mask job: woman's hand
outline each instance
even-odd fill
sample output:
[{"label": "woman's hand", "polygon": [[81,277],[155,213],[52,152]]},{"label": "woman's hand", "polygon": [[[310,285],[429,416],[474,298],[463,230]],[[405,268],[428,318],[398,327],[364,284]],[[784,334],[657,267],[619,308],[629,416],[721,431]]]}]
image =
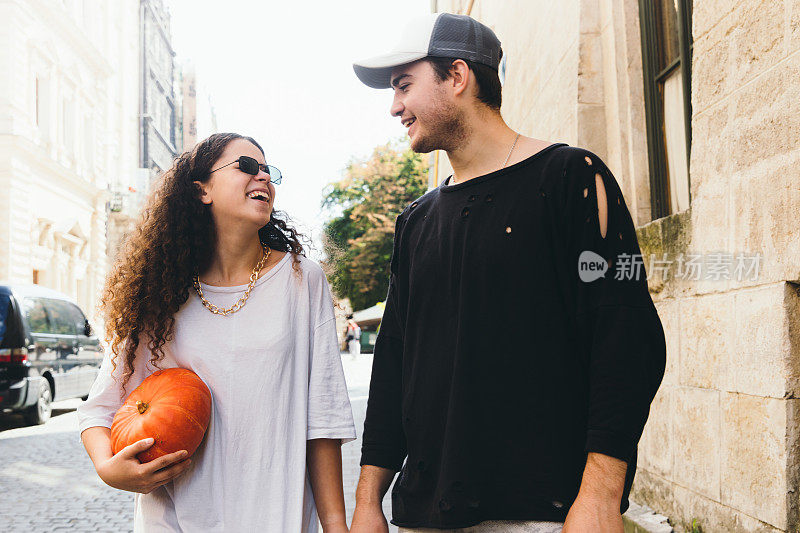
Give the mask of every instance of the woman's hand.
[{"label": "woman's hand", "polygon": [[191,464],[191,460],[186,458],[189,454],[185,449],[142,464],[135,456],[153,446],[153,439],[145,439],[125,447],[115,455],[97,465],[96,470],[101,479],[110,486],[122,490],[146,494],[157,488],[171,481],[186,471]]}]

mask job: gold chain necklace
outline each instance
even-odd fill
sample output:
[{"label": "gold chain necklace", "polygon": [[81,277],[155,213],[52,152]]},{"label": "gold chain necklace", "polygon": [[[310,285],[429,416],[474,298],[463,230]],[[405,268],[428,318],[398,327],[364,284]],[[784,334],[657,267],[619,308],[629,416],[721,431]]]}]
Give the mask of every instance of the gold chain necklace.
[{"label": "gold chain necklace", "polygon": [[208,301],[203,295],[201,286],[199,280],[199,274],[196,273],[193,280],[193,285],[201,300],[204,306],[210,311],[215,314],[226,316],[239,310],[246,302],[258,278],[258,276],[270,254],[272,250],[262,242],[263,253],[262,257],[254,268],[247,288],[243,296],[231,307],[227,309],[222,309]]}]

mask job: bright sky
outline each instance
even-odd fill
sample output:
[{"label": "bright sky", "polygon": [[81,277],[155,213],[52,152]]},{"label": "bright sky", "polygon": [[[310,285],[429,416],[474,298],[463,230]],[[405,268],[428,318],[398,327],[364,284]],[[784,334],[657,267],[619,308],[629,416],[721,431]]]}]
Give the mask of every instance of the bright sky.
[{"label": "bright sky", "polygon": [[[389,51],[408,18],[430,13],[430,0],[313,0],[297,3],[280,0],[228,0],[224,4],[214,0],[167,0],[171,15],[173,42],[178,62],[189,60],[196,66],[199,108],[202,104],[202,94],[209,94],[215,107],[219,131],[231,131],[252,136],[265,148],[268,162],[282,170],[285,179],[277,188],[276,207],[290,214],[300,230],[313,239],[316,249],[309,254],[316,259],[321,258],[321,228],[324,221],[319,207],[325,185],[340,178],[350,158],[368,156],[376,145],[406,136],[398,118],[390,117],[391,91],[370,89],[359,82],[351,68],[354,60]],[[200,130],[197,135],[202,138],[213,132]]]}]

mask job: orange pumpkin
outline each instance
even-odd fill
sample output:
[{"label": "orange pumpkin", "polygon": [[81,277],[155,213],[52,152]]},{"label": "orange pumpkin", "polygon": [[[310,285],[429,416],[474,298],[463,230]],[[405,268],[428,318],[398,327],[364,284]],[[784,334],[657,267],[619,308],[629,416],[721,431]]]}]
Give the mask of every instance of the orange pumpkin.
[{"label": "orange pumpkin", "polygon": [[210,391],[203,381],[191,370],[179,368],[171,368],[158,371],[147,377],[128,397],[115,416],[111,427],[112,449],[114,454],[131,444],[147,438],[154,438],[154,445],[136,456],[143,463],[180,450],[187,450],[190,457],[202,441],[210,420],[212,400]]}]

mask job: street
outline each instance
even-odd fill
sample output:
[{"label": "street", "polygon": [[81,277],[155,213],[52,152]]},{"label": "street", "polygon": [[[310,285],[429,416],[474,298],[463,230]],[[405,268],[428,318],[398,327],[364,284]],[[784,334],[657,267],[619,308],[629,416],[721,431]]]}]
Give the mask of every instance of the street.
[{"label": "street", "polygon": [[[5,415],[0,421],[0,531],[48,532],[53,531],[98,531],[115,532],[132,531],[133,499],[132,494],[109,487],[99,479],[80,441],[77,431],[77,415],[75,410],[82,401],[75,399],[54,403],[52,417],[45,425],[33,427],[23,427],[21,417]],[[372,357],[364,353],[353,362],[348,354],[342,357],[359,439],[343,446],[343,475],[348,525],[351,520],[355,502],[355,489],[358,478],[361,441],[367,398]],[[388,494],[383,504],[387,517],[391,516]],[[398,531],[393,525],[389,531]]]}]

